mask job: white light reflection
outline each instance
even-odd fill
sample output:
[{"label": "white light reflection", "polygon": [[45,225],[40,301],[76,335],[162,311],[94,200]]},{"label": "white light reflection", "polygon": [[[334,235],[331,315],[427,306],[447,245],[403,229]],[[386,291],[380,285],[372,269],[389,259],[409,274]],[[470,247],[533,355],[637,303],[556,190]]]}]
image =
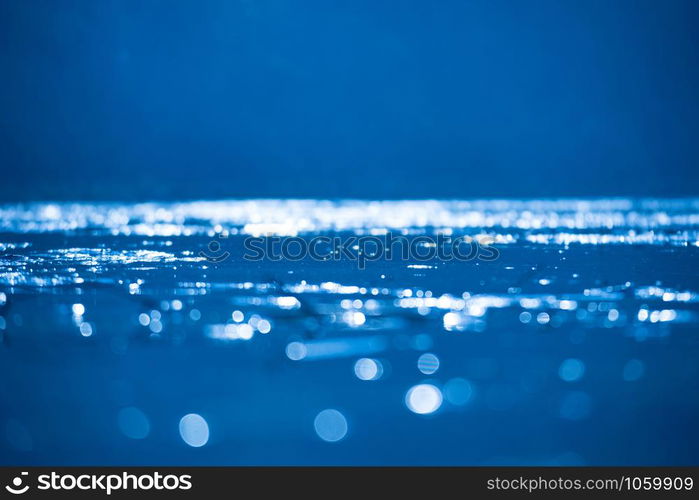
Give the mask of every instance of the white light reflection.
[{"label": "white light reflection", "polygon": [[93,333],[93,329],[91,324],[86,322],[82,322],[79,327],[81,335],[85,337],[90,337]]},{"label": "white light reflection", "polygon": [[262,334],[266,334],[270,332],[271,330],[271,324],[268,320],[262,319],[257,323],[257,330]]},{"label": "white light reflection", "polygon": [[150,323],[150,317],[149,315],[145,313],[140,313],[138,319],[139,323],[144,327],[149,325]]},{"label": "white light reflection", "polygon": [[449,331],[457,328],[460,324],[460,319],[459,315],[453,312],[447,312],[443,317],[443,321],[444,329]]},{"label": "white light reflection", "polygon": [[366,336],[362,337],[351,337],[327,339],[302,342],[295,341],[288,344],[286,349],[287,358],[295,361],[348,357],[356,355],[365,355],[377,353],[383,351],[387,348],[388,344],[386,337],[382,336]]},{"label": "white light reflection", "polygon": [[325,409],[318,414],[314,420],[314,427],[317,434],[321,439],[327,442],[338,442],[346,436],[348,429],[347,421],[343,414],[337,410],[333,409]]},{"label": "white light reflection", "polygon": [[217,340],[235,341],[240,340],[246,341],[252,339],[255,330],[248,324],[228,323],[226,324],[217,324],[207,325],[205,328],[205,333],[207,337]]},{"label": "white light reflection", "polygon": [[361,358],[354,364],[354,370],[355,374],[360,380],[371,381],[380,379],[383,374],[383,368],[382,364],[379,360],[368,358]]},{"label": "white light reflection", "polygon": [[277,306],[283,309],[298,309],[301,305],[297,298],[293,296],[283,296],[277,298],[276,301]]},{"label": "white light reflection", "polygon": [[439,409],[443,400],[441,391],[435,386],[431,384],[419,384],[410,388],[407,393],[405,399],[406,406],[414,413],[423,415],[433,413]]},{"label": "white light reflection", "polygon": [[366,321],[366,318],[363,312],[357,311],[348,311],[343,314],[343,319],[349,326],[356,327],[363,325]]},{"label": "white light reflection", "polygon": [[207,421],[200,415],[195,413],[191,413],[186,415],[180,420],[179,427],[180,436],[186,444],[192,447],[200,447],[205,445],[209,439],[209,427]]},{"label": "white light reflection", "polygon": [[286,350],[286,354],[289,359],[295,361],[301,360],[305,358],[307,354],[307,350],[305,345],[300,342],[292,342],[287,345]]}]

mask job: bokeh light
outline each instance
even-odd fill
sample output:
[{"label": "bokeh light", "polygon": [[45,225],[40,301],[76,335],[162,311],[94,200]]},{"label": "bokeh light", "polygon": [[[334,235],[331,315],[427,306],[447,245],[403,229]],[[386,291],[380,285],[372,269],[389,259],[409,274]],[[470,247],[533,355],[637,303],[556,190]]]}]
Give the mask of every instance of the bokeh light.
[{"label": "bokeh light", "polygon": [[348,426],[347,421],[343,414],[337,410],[333,409],[325,409],[318,414],[314,421],[314,427],[317,434],[321,439],[327,442],[336,442],[342,440],[346,435],[348,431]]},{"label": "bokeh light", "polygon": [[367,358],[361,358],[355,362],[354,369],[355,375],[361,380],[367,381],[378,380],[383,375],[383,367],[381,362],[375,359]]},{"label": "bokeh light", "polygon": [[209,437],[209,427],[207,422],[201,415],[194,413],[190,413],[181,418],[179,425],[179,431],[181,437],[185,443],[192,447],[201,447],[208,443]]},{"label": "bokeh light", "polygon": [[405,403],[410,410],[415,413],[424,415],[433,413],[439,409],[443,400],[441,391],[435,386],[431,384],[419,384],[410,388],[407,393],[405,399]]},{"label": "bokeh light", "polygon": [[424,374],[430,375],[435,373],[439,368],[440,362],[437,356],[431,353],[423,353],[418,359],[417,366],[419,371]]}]

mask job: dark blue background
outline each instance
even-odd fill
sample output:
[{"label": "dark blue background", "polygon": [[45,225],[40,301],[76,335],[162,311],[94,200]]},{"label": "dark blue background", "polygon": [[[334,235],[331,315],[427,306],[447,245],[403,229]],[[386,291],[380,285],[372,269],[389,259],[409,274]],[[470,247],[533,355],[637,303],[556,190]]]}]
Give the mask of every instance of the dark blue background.
[{"label": "dark blue background", "polygon": [[425,1],[113,1],[1,0],[0,5],[0,200],[59,199],[134,199],[267,196],[358,197],[375,198],[612,195],[697,195],[699,147],[699,35],[697,29],[699,2],[649,0]]}]

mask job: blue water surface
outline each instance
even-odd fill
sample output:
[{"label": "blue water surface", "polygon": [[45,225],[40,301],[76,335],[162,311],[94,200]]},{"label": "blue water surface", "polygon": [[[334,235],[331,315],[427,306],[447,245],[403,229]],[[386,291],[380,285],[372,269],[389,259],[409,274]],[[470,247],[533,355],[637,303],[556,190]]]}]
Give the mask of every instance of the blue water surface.
[{"label": "blue water surface", "polygon": [[[45,203],[0,205],[0,461],[4,464],[467,465],[522,464],[699,464],[699,274],[699,199],[652,199],[379,201],[265,200],[130,204]],[[388,258],[368,261],[364,270],[352,259],[243,260],[245,238],[254,236],[382,235],[390,231],[412,238],[449,234],[489,239],[500,254],[496,260],[459,261]]]}]

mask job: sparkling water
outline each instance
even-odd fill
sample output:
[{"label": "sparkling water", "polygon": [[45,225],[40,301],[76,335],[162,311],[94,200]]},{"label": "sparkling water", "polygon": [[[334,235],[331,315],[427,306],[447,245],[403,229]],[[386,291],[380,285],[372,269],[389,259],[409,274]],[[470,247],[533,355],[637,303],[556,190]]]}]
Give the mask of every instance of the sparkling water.
[{"label": "sparkling water", "polygon": [[[412,464],[699,464],[699,274],[699,199],[340,201],[304,200],[256,200],[129,204],[44,203],[0,206],[0,460],[6,464]],[[378,237],[392,231],[408,240],[439,235],[464,236],[488,243],[497,250],[497,259],[446,260],[372,256],[363,266],[341,254],[328,259],[243,259],[248,237]]]}]

